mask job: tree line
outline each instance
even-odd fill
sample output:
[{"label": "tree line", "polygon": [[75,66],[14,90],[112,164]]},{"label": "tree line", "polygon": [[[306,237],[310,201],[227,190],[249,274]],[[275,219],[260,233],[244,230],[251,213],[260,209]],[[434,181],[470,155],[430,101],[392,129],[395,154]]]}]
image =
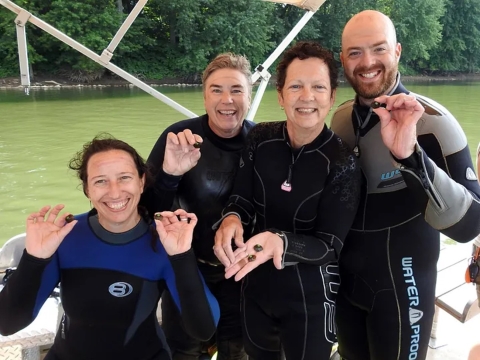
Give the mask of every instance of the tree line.
[{"label": "tree line", "polygon": [[[138,77],[147,79],[180,78],[188,82],[199,82],[202,70],[218,53],[229,51],[246,55],[254,67],[264,61],[303,15],[305,11],[296,7],[257,0],[149,0],[115,52],[112,62]],[[439,75],[477,72],[480,68],[480,0],[327,0],[294,40],[315,40],[333,51],[338,60],[341,47],[341,33],[344,25],[351,16],[364,9],[376,9],[390,16],[396,27],[398,40],[402,45],[401,72],[405,75]],[[137,0],[12,0],[17,4],[99,54],[105,49],[123,21],[135,6]],[[52,74],[80,81],[89,81],[106,75],[106,70],[53,37],[29,23],[26,27],[31,74]],[[0,77],[18,76],[19,72],[14,13],[0,6]]]}]

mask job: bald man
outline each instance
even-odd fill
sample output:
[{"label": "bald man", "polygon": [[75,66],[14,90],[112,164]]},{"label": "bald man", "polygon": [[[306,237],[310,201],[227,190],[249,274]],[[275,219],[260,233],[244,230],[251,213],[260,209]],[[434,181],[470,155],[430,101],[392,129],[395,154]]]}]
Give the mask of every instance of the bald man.
[{"label": "bald man", "polygon": [[[347,142],[359,158],[364,178],[361,203],[353,226],[345,242],[340,258],[341,283],[337,299],[336,320],[340,355],[347,360],[425,360],[434,312],[436,265],[439,253],[439,232],[460,242],[471,241],[480,231],[480,189],[473,167],[465,135],[455,118],[443,106],[423,96],[409,92],[400,81],[398,66],[402,48],[397,41],[394,25],[388,17],[378,11],[364,11],[351,18],[343,30],[341,59],[346,77],[356,92],[356,98],[343,104],[334,112],[331,129]],[[419,102],[422,114],[413,121],[408,120],[414,112],[396,108],[398,103]],[[386,109],[379,109],[375,101],[388,104]]]}]

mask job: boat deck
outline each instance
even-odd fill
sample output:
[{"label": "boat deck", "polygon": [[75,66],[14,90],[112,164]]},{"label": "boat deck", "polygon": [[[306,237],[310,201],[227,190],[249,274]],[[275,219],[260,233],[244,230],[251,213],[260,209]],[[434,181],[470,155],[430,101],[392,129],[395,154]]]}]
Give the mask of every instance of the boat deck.
[{"label": "boat deck", "polygon": [[437,332],[437,338],[440,343],[444,342],[446,344],[436,349],[429,348],[427,360],[467,360],[470,348],[476,343],[480,343],[479,328],[480,330],[480,316],[475,317],[462,324],[450,315],[443,311],[440,311],[438,319]]}]

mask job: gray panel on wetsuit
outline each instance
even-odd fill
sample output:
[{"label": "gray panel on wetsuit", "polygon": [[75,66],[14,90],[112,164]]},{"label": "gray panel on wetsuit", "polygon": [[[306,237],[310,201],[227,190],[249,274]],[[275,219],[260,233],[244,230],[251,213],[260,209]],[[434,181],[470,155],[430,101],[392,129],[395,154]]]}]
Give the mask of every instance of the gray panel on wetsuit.
[{"label": "gray panel on wetsuit", "polygon": [[448,110],[441,105],[434,101],[417,94],[411,93],[413,95],[420,101],[425,108],[425,112],[417,124],[417,136],[428,134],[433,134],[441,146],[444,157],[459,152],[467,146],[467,140],[463,130],[458,122]]},{"label": "gray panel on wetsuit", "polygon": [[[435,170],[435,176],[432,183],[432,190],[441,203],[440,209],[431,199],[428,203],[425,212],[425,220],[433,227],[440,230],[450,227],[460,221],[470,206],[473,198],[464,187],[454,181],[444,172],[434,164]],[[381,139],[379,123],[359,141],[360,145],[368,144],[368,146],[360,146],[361,152],[360,161],[364,174],[368,175],[368,193],[383,193],[398,190],[406,186],[400,182],[401,174],[394,168],[389,170],[389,162],[393,160]],[[443,155],[447,156],[460,151],[468,145],[464,132],[454,117],[443,106],[428,98],[413,93],[425,107],[425,112],[417,125],[417,136],[432,134],[437,140],[442,149]],[[345,140],[353,148],[355,144],[355,136],[351,120],[353,100],[341,105],[334,115],[336,119],[332,124],[332,130]]]},{"label": "gray panel on wetsuit", "polygon": [[[468,190],[450,178],[450,176],[439,168],[435,166],[435,175],[432,184],[432,189],[437,199],[440,203],[440,208],[432,199],[428,202],[425,215],[425,220],[433,227],[439,230],[448,228],[454,225],[460,221],[470,207],[473,200],[472,196]],[[464,149],[467,145],[467,139],[460,125],[450,112],[442,106],[434,101],[416,94],[415,95],[425,108],[425,112],[417,125],[417,136],[428,134],[433,134],[443,150],[442,151],[444,157],[454,154]]]},{"label": "gray panel on wetsuit", "polygon": [[[361,150],[359,159],[362,171],[367,179],[368,193],[383,193],[396,191],[405,188],[406,186],[400,171],[396,168],[389,151],[384,144],[380,134],[380,123],[377,123],[364,137],[360,137],[359,143]],[[353,101],[340,106],[335,115],[336,120],[332,124],[332,130],[338,135],[353,149],[355,146],[355,135],[353,129],[351,117]],[[369,146],[361,146],[363,142]]]}]

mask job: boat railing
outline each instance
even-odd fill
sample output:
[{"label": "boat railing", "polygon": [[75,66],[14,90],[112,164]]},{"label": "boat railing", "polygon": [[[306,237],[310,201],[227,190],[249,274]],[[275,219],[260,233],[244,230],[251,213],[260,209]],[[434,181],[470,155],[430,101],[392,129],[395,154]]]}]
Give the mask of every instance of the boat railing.
[{"label": "boat railing", "polygon": [[[196,117],[196,114],[171,99],[152,87],[111,62],[116,48],[145,5],[148,0],[139,0],[102,53],[99,55],[88,48],[10,0],[0,0],[0,5],[17,14],[14,21],[16,29],[21,83],[28,96],[31,83],[30,79],[26,32],[25,27],[29,22],[112,72],[181,113],[188,117]],[[40,360],[43,350],[48,348],[52,345],[63,311],[58,293],[54,293],[47,301],[33,323],[21,331],[11,336],[0,336],[0,359],[19,359]],[[279,2],[299,7],[307,11],[285,38],[262,64],[258,65],[252,75],[252,83],[260,82],[246,118],[253,121],[271,76],[268,69],[326,0],[267,0],[265,1]],[[0,282],[2,281],[7,269],[15,267],[18,263],[25,247],[25,234],[19,234],[8,241],[0,250]],[[3,286],[0,283],[0,291]]]},{"label": "boat railing", "polygon": [[[133,9],[119,28],[107,47],[99,55],[80,43],[18,5],[10,0],[0,0],[0,4],[18,15],[14,21],[16,28],[21,84],[28,95],[30,86],[30,78],[28,60],[27,41],[25,27],[28,21],[107,69],[188,117],[196,117],[197,115],[131,74],[115,65],[111,61],[115,50],[126,33],[146,4],[148,0],[139,0]],[[252,75],[252,83],[260,82],[246,119],[254,120],[257,111],[271,76],[268,69],[297,35],[319,8],[327,0],[265,0],[293,5],[306,10],[303,16],[263,64],[258,65]]]}]

